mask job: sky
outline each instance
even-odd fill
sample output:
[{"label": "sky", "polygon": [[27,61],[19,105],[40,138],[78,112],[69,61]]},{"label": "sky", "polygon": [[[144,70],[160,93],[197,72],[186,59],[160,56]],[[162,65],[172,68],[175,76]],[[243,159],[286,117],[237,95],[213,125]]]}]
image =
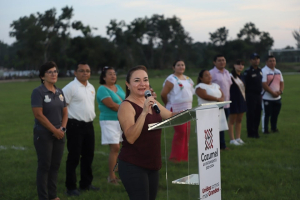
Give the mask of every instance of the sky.
[{"label": "sky", "polygon": [[[108,37],[106,33],[106,27],[112,19],[123,20],[128,24],[136,18],[150,17],[154,14],[164,15],[166,18],[175,16],[180,19],[185,30],[192,37],[194,42],[209,42],[210,32],[214,32],[219,28],[225,26],[229,31],[228,40],[236,39],[239,32],[247,22],[252,22],[261,31],[268,32],[274,40],[273,49],[278,49],[286,47],[287,45],[296,47],[296,41],[291,33],[294,31],[300,31],[300,0],[186,0],[182,1],[174,0],[96,0],[29,0],[0,0],[0,41],[10,45],[16,40],[8,35],[11,30],[10,25],[13,21],[25,16],[39,12],[42,13],[52,8],[56,8],[58,15],[61,13],[61,8],[68,6],[73,7],[74,13],[72,20],[79,20],[85,25],[98,28],[92,32],[94,36],[99,35],[103,37]],[[72,37],[82,34],[78,31],[71,31]]]}]

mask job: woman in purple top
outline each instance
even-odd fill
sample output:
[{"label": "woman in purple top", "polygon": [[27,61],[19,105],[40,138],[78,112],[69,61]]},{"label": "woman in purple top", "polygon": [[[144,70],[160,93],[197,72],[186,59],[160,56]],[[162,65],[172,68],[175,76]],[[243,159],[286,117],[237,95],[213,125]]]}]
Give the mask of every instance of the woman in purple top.
[{"label": "woman in purple top", "polygon": [[[119,156],[119,175],[130,199],[133,200],[139,200],[143,199],[152,200],[156,198],[159,180],[159,170],[161,167],[161,129],[148,131],[148,125],[154,123],[162,122],[162,119],[166,119],[175,115],[164,107],[151,96],[146,99],[144,94],[146,90],[149,90],[149,81],[146,67],[142,66],[138,66],[133,68],[128,72],[126,80],[126,99],[121,104],[118,111],[118,117],[123,133],[122,137],[123,137],[122,147]],[[160,113],[156,113],[152,107],[155,102],[160,109]]]}]

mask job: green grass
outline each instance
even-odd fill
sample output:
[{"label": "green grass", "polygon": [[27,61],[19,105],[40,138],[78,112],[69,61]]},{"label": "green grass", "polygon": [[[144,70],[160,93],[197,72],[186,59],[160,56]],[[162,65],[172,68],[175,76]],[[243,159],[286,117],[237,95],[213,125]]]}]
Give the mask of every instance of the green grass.
[{"label": "green grass", "polygon": [[[285,87],[282,103],[282,108],[279,118],[278,125],[280,133],[265,135],[261,134],[261,139],[250,139],[246,138],[245,116],[243,120],[242,137],[246,144],[239,147],[229,145],[230,151],[221,152],[221,177],[222,199],[237,200],[270,199],[283,200],[300,199],[300,137],[299,133],[300,127],[299,107],[300,81],[300,75],[284,75]],[[34,120],[30,104],[31,91],[41,83],[36,80],[25,82],[0,83],[0,161],[0,199],[10,200],[19,199],[37,199],[35,180],[37,164],[37,159],[33,143],[33,128]],[[196,135],[194,131],[195,122],[192,122],[190,145],[190,162],[177,164],[167,163],[167,174],[168,178],[166,182],[166,173],[165,150],[167,157],[170,153],[171,144],[173,133],[172,127],[162,130],[162,138],[163,166],[160,172],[160,181],[157,199],[161,200],[170,199],[198,199],[199,195],[198,186],[174,185],[171,181],[189,174],[198,173],[197,166]],[[108,146],[101,146],[101,133],[98,120],[99,113],[96,102],[96,112],[97,116],[94,122],[96,137],[95,157],[93,164],[94,179],[93,184],[101,187],[101,192],[87,192],[76,198],[70,198],[65,195],[65,164],[67,152],[66,147],[59,172],[58,183],[58,196],[62,199],[87,199],[91,200],[128,199],[126,192],[123,186],[108,185],[106,179],[108,175]],[[160,92],[165,77],[155,78],[150,77],[150,82],[155,91]],[[57,86],[61,88],[69,82],[72,78],[65,78],[58,81]],[[93,77],[91,82],[97,90],[99,85],[97,78]],[[119,78],[117,83],[124,87],[124,78]],[[230,139],[226,133],[227,145]],[[194,107],[198,103],[194,97]],[[192,76],[193,80],[196,81],[196,77]]]},{"label": "green grass", "polygon": [[278,64],[277,62],[276,68],[280,69],[283,72],[300,72],[300,63],[298,62],[299,63],[295,62],[282,62],[284,63],[279,62]]}]

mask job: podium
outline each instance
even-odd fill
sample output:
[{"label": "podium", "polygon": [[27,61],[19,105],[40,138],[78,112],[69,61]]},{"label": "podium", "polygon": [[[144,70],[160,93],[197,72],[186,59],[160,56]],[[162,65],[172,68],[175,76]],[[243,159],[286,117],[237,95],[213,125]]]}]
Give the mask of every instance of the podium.
[{"label": "podium", "polygon": [[220,159],[219,130],[228,130],[227,122],[223,108],[224,105],[231,103],[231,101],[226,101],[224,102],[218,102],[202,104],[194,108],[186,110],[174,116],[159,123],[149,125],[148,130],[160,129],[183,124],[189,121],[195,120],[196,122],[197,144],[198,174],[188,174],[183,177],[179,177],[171,182],[172,184],[195,185],[199,187],[199,199],[212,200],[221,200],[221,182]]}]

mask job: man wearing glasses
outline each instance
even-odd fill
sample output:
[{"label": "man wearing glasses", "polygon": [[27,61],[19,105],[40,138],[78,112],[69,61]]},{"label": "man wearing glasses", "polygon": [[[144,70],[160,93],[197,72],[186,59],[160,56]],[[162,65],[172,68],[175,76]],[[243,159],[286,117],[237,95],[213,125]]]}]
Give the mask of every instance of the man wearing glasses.
[{"label": "man wearing glasses", "polygon": [[99,188],[93,186],[92,183],[93,178],[92,171],[92,164],[94,156],[94,152],[95,140],[93,122],[95,115],[94,103],[95,99],[95,87],[88,82],[91,72],[89,65],[84,62],[80,62],[74,73],[76,78],[62,89],[64,93],[68,109],[68,120],[66,133],[68,154],[66,165],[66,182],[67,194],[71,196],[79,196],[80,194],[76,184],[76,169],[80,161],[80,170],[81,178],[79,184],[80,191],[93,190],[99,190]]}]

